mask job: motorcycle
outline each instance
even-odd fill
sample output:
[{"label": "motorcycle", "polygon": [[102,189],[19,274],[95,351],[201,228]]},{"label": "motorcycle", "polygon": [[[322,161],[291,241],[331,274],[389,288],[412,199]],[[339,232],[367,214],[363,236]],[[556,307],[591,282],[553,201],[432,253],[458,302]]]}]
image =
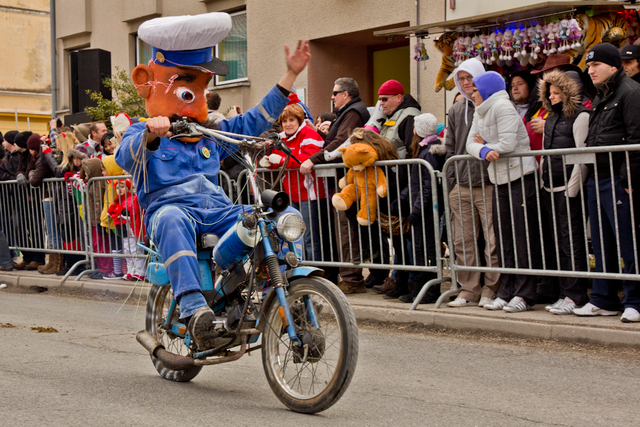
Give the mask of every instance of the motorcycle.
[{"label": "motorcycle", "polygon": [[[284,211],[290,202],[286,193],[259,189],[255,163],[251,151],[276,147],[291,157],[291,152],[277,135],[263,139],[217,131],[184,121],[178,121],[172,125],[173,138],[208,136],[219,142],[238,145],[237,158],[242,160],[249,172],[248,184],[252,191],[254,203],[221,238],[207,233],[199,238],[197,255],[203,294],[216,316],[217,337],[213,348],[199,352],[185,324],[179,319],[179,306],[173,294],[161,255],[150,247],[140,244],[151,256],[146,275],[152,285],[147,301],[145,329],[137,334],[137,339],[150,354],[154,367],[164,379],[185,383],[194,378],[204,366],[231,362],[260,348],[264,371],[271,389],[281,402],[296,413],[315,413],[325,410],[337,402],[346,390],[354,374],[358,352],[358,332],[354,314],[346,298],[336,285],[323,278],[323,269],[300,265],[295,244],[304,234],[306,227],[300,216]],[[276,182],[282,177],[283,167]]]}]

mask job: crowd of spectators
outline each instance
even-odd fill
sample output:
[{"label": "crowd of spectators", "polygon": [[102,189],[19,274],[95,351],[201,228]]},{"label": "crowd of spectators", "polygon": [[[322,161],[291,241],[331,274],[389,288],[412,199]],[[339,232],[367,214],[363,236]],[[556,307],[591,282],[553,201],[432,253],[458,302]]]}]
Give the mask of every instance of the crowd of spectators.
[{"label": "crowd of spectators", "polygon": [[[455,275],[461,290],[448,307],[476,306],[513,313],[524,312],[543,302],[550,313],[608,317],[623,311],[622,322],[640,322],[640,282],[623,280],[624,299],[619,300],[619,281],[594,278],[591,291],[586,277],[519,274],[518,269],[588,272],[590,248],[597,272],[638,273],[635,261],[639,247],[632,231],[640,218],[638,157],[637,151],[596,154],[595,164],[581,164],[562,155],[528,155],[532,150],[573,149],[640,143],[639,47],[629,45],[621,50],[602,42],[586,54],[586,73],[570,63],[566,55],[551,54],[537,70],[520,70],[507,76],[486,70],[477,58],[462,62],[452,74],[458,92],[448,114],[447,128],[417,102],[397,80],[389,80],[378,88],[378,105],[368,109],[362,101],[357,82],[348,76],[335,80],[332,92],[333,112],[320,112],[315,121],[307,107],[294,94],[272,130],[278,131],[292,155],[274,149],[259,161],[261,167],[287,169],[281,184],[307,224],[303,251],[305,260],[348,263],[339,267],[324,267],[327,276],[345,293],[363,293],[369,288],[385,297],[414,303],[425,283],[438,276],[430,270],[408,272],[399,265],[433,266],[437,263],[434,225],[443,215],[444,198],[448,199],[451,220],[440,234],[452,233],[450,255],[459,266],[509,268],[509,273],[462,270]],[[63,274],[82,257],[54,252],[82,249],[82,230],[91,238],[93,252],[115,256],[95,258],[97,268],[91,278],[144,280],[144,259],[127,256],[140,254],[137,242],[144,238],[143,216],[132,185],[113,159],[122,135],[108,132],[106,123],[98,122],[68,128],[53,120],[49,136],[13,131],[4,134],[1,180],[14,180],[24,189],[43,187],[40,192],[26,191],[21,202],[2,207],[11,215],[9,230],[0,230],[0,270],[36,269],[44,274]],[[343,211],[330,205],[344,170],[329,178],[316,172],[315,165],[341,162],[337,149],[355,141],[375,149],[378,160],[419,159],[424,162],[383,168],[387,180],[386,199],[378,201],[377,225],[362,226],[356,216],[359,206]],[[21,263],[13,262],[7,245],[26,237],[32,247],[51,250],[46,265],[43,251],[23,249]],[[219,111],[221,99],[215,92],[209,99],[207,126],[214,126],[226,116]],[[475,157],[448,167],[444,181],[432,182],[449,158],[464,154]],[[373,268],[365,278],[361,264],[369,260],[375,264],[396,264],[397,270]],[[440,296],[439,286],[431,286],[419,302],[434,303]],[[235,181],[240,173],[238,165],[223,163],[222,167]],[[24,221],[26,212],[42,212],[42,221]],[[65,178],[61,186],[43,184],[44,178]],[[233,106],[226,115],[243,114],[239,106]],[[585,237],[588,218],[590,226],[590,245]]]}]

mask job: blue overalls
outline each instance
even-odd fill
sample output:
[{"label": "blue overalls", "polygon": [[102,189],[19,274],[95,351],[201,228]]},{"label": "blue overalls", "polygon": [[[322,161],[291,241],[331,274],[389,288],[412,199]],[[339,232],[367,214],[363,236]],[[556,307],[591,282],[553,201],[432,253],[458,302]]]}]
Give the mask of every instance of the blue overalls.
[{"label": "blue overalls", "polygon": [[[145,123],[135,123],[128,128],[116,153],[116,163],[132,174],[140,205],[146,210],[145,223],[147,232],[161,254],[176,298],[197,291],[200,295],[199,271],[196,250],[196,238],[206,233],[213,233],[221,237],[236,222],[239,214],[251,209],[243,205],[234,205],[218,185],[219,162],[229,155],[226,150],[235,150],[235,146],[225,143],[226,151],[211,139],[204,138],[197,142],[185,144],[165,137],[161,138],[159,149],[152,151],[142,146]],[[290,100],[275,86],[259,103],[244,114],[219,122],[220,130],[254,136],[268,130],[277,119]],[[192,307],[186,312],[181,309],[181,317],[190,316],[198,307]],[[147,180],[141,172],[142,168],[146,168]]]}]

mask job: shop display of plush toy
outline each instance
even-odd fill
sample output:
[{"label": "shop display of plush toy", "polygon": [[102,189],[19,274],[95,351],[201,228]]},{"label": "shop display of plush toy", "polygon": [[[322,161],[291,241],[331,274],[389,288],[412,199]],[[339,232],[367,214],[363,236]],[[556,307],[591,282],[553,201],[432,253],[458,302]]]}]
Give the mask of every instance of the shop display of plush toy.
[{"label": "shop display of plush toy", "polygon": [[473,57],[478,58],[487,68],[519,66],[524,68],[535,65],[546,60],[546,56],[557,53],[568,55],[574,63],[584,70],[585,66],[585,53],[593,46],[601,42],[613,43],[618,49],[627,44],[640,44],[640,26],[638,20],[638,12],[634,10],[627,10],[620,12],[613,12],[592,16],[585,14],[570,16],[548,17],[545,23],[532,22],[527,26],[469,32],[447,32],[439,36],[434,42],[436,47],[442,54],[442,64],[436,78],[435,91],[443,89],[450,90],[455,86],[449,76],[461,62]]},{"label": "shop display of plush toy", "polygon": [[387,197],[387,187],[386,176],[381,168],[372,166],[378,158],[378,154],[372,146],[361,143],[356,143],[338,150],[342,152],[342,160],[348,169],[348,174],[339,181],[340,193],[334,194],[332,204],[337,210],[346,211],[357,201],[356,196],[360,198],[360,209],[356,216],[359,224],[364,226],[369,225],[376,221],[378,196],[382,198]]}]

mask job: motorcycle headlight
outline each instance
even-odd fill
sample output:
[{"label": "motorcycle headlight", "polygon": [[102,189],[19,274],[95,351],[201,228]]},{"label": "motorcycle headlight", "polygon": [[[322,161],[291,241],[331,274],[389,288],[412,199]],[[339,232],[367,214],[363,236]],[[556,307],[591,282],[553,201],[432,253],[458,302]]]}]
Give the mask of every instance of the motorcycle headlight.
[{"label": "motorcycle headlight", "polygon": [[306,230],[306,225],[301,217],[293,213],[287,213],[280,216],[277,221],[277,231],[279,236],[284,240],[288,242],[295,242],[303,236]]}]

